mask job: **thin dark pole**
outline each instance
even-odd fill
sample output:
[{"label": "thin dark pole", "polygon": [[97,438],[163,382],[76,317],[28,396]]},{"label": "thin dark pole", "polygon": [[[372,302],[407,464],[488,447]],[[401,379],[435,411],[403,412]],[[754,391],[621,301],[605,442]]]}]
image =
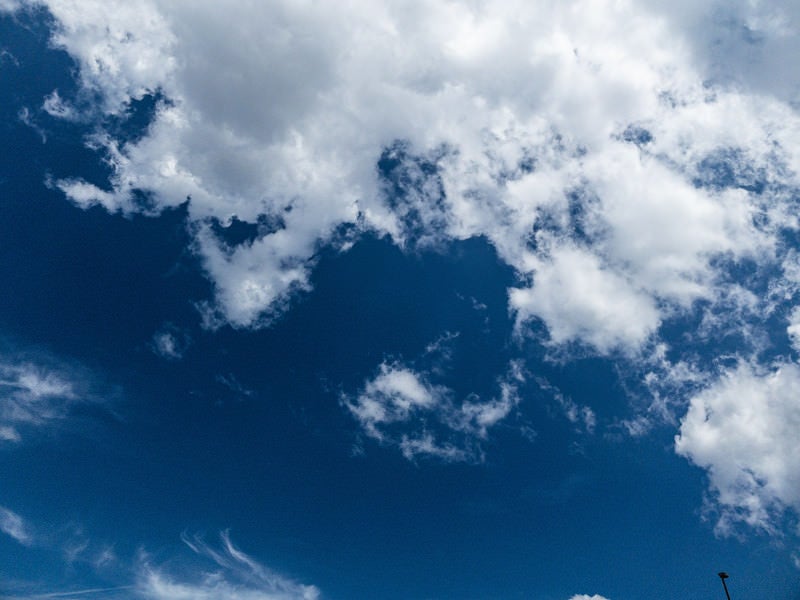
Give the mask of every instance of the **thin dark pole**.
[{"label": "thin dark pole", "polygon": [[726,594],[727,600],[731,600],[730,595],[727,588],[726,581],[725,581],[729,576],[724,572],[723,572],[718,573],[718,574],[721,580]]}]

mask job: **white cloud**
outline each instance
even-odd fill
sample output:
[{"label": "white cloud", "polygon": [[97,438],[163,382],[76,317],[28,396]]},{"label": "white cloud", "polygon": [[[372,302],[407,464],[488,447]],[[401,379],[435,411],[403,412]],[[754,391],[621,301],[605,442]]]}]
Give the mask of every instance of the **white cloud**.
[{"label": "white cloud", "polygon": [[491,400],[482,400],[473,394],[458,403],[453,391],[445,386],[435,385],[429,381],[430,373],[422,373],[400,363],[384,363],[380,365],[377,375],[365,383],[361,391],[353,396],[343,396],[342,401],[361,427],[366,435],[380,442],[398,446],[405,457],[411,460],[419,456],[433,457],[448,461],[466,461],[479,459],[481,455],[479,442],[487,438],[489,430],[507,417],[519,402],[517,386],[524,380],[519,364],[511,363],[508,374],[498,381],[499,395]]},{"label": "white cloud", "polygon": [[348,408],[362,424],[369,435],[378,439],[384,438],[379,429],[383,424],[409,420],[415,411],[436,408],[446,401],[445,397],[449,391],[445,388],[432,386],[413,371],[400,365],[382,363],[377,377],[366,382],[363,391],[359,394],[354,403],[347,403]]},{"label": "white cloud", "polygon": [[116,210],[117,206],[117,202],[114,194],[82,180],[72,179],[62,179],[53,184],[59,189],[80,207],[85,209],[95,205],[99,205],[109,210]]},{"label": "white cloud", "polygon": [[800,386],[800,367],[793,363],[782,363],[770,370],[759,370],[746,363],[723,373],[719,380],[692,398],[688,411],[681,422],[680,433],[676,438],[676,451],[707,471],[712,496],[720,512],[717,530],[728,534],[736,524],[743,523],[770,532],[776,531],[777,517],[787,508],[800,512],[800,439],[797,434],[800,423],[800,403],[796,394]]},{"label": "white cloud", "polygon": [[399,442],[399,447],[404,457],[409,460],[413,460],[419,456],[439,459],[445,462],[459,462],[473,460],[475,459],[474,450],[458,446],[450,442],[442,442],[437,440],[433,434],[424,431],[421,433],[409,435],[403,434]]},{"label": "white cloud", "polygon": [[789,324],[787,328],[787,333],[795,350],[800,352],[800,307],[796,307],[791,313],[789,317]]},{"label": "white cloud", "polygon": [[[687,352],[679,352],[662,342],[653,346],[649,355],[642,357],[640,363],[632,365],[633,374],[627,374],[623,376],[629,383],[635,382],[636,389],[627,388],[628,401],[633,409],[633,416],[619,420],[615,424],[633,437],[641,437],[649,433],[656,427],[666,425],[677,428],[680,418],[685,414],[689,399],[708,386],[715,379],[714,374],[706,370],[708,366],[697,356]],[[670,360],[669,354],[677,355],[676,359]]]},{"label": "white cloud", "polygon": [[39,355],[32,358],[27,355],[1,355],[0,363],[0,441],[19,442],[25,429],[33,429],[62,421],[68,416],[70,407],[81,403],[94,403],[99,400],[91,390],[90,377],[83,369],[60,362],[44,355]]},{"label": "white cloud", "polygon": [[0,506],[0,531],[11,537],[21,544],[27,546],[32,543],[33,537],[28,526],[22,518],[22,517],[7,508]]},{"label": "white cloud", "polygon": [[163,570],[145,563],[141,567],[135,590],[137,596],[151,600],[310,600],[317,600],[320,591],[314,586],[301,584],[271,570],[237,548],[232,542],[227,531],[221,534],[222,548],[213,547],[198,536],[190,537],[185,535],[181,538],[194,553],[212,562],[216,570],[200,570],[188,582],[185,575],[179,580]]},{"label": "white cloud", "polygon": [[12,427],[7,425],[2,425],[4,426],[0,426],[0,440],[10,441],[17,442],[21,440],[20,434]]},{"label": "white cloud", "polygon": [[[17,115],[19,120],[38,134],[43,144],[47,142],[47,135],[44,129],[39,126],[31,114],[31,112],[26,106],[19,109]],[[0,64],[2,63],[2,59],[4,56],[2,52],[0,52]]]},{"label": "white cloud", "polygon": [[[414,218],[421,242],[486,235],[509,265],[534,285],[509,293],[521,322],[533,317],[544,320],[554,343],[580,341],[600,352],[635,351],[656,333],[664,319],[702,299],[716,301],[725,288],[715,258],[772,260],[776,229],[790,225],[785,189],[798,185],[800,120],[788,103],[798,81],[770,51],[794,49],[798,11],[786,3],[675,3],[590,1],[380,2],[351,1],[323,7],[276,0],[258,4],[153,0],[113,1],[42,0],[61,23],[53,38],[80,62],[83,87],[101,94],[101,111],[119,113],[129,100],[157,90],[165,96],[146,135],[134,143],[99,134],[89,142],[105,149],[114,171],[110,190],[70,177],[56,183],[79,207],[99,204],[111,211],[140,211],[130,192],[136,188],[152,194],[155,210],[190,200],[190,218],[197,223],[195,246],[215,287],[215,299],[206,312],[207,324],[262,325],[285,309],[295,291],[309,289],[309,274],[318,245],[330,242],[338,224],[349,223],[390,235],[399,243],[408,243],[407,219]],[[230,249],[200,222],[213,216],[224,224],[233,216],[254,224],[263,214],[282,223],[282,228]],[[377,176],[376,161],[396,140],[406,140],[404,198],[392,207]],[[729,189],[707,176],[714,157],[724,156],[734,179],[761,178],[776,185],[765,190]],[[59,96],[50,96],[51,112],[68,105]],[[751,217],[763,209],[769,219],[756,227]],[[435,173],[418,168],[420,159],[435,165]],[[741,37],[743,30],[760,40],[754,44]],[[719,42],[739,51],[718,52]]]},{"label": "white cloud", "polygon": [[[152,557],[142,549],[131,563],[123,566],[112,545],[95,545],[77,528],[63,544],[63,558],[70,569],[76,561],[92,567],[107,578],[117,579],[114,587],[34,592],[30,589],[8,598],[25,599],[95,596],[107,598],[159,600],[318,600],[321,591],[315,586],[300,583],[265,566],[235,546],[227,531],[221,532],[219,544],[210,544],[200,535],[190,536],[184,533],[180,538],[194,555],[188,561],[184,555],[177,555],[161,564],[155,564]],[[26,525],[18,515],[0,506],[0,530],[10,535],[25,545],[30,545],[33,541]]]},{"label": "white cloud", "polygon": [[63,374],[32,363],[20,363],[0,362],[0,396],[3,400],[0,410],[0,424],[3,432],[2,439],[16,441],[20,439],[19,426],[38,426],[55,419],[64,418],[66,404],[76,399],[73,383]]},{"label": "white cloud", "polygon": [[557,387],[553,385],[544,377],[536,377],[536,381],[541,390],[552,396],[553,399],[569,422],[573,424],[575,433],[594,434],[597,423],[597,417],[594,411],[590,406],[581,404],[577,402],[572,398],[563,394]]},{"label": "white cloud", "polygon": [[178,343],[175,337],[170,332],[160,332],[153,335],[153,348],[155,353],[165,358],[172,359],[181,359],[182,353],[178,348]]},{"label": "white cloud", "polygon": [[103,598],[103,600],[129,600],[131,596],[129,592],[132,586],[117,586],[113,587],[98,588],[74,589],[66,591],[57,591],[53,592],[18,595],[7,596],[7,600],[42,600],[50,598],[88,598]]},{"label": "white cloud", "polygon": [[11,12],[18,11],[22,6],[20,0],[0,0],[0,11]]},{"label": "white cloud", "polygon": [[551,259],[543,262],[535,271],[533,286],[527,288],[510,290],[509,304],[517,311],[518,326],[536,314],[547,324],[551,339],[556,343],[580,340],[590,343],[603,352],[618,347],[637,347],[656,331],[660,320],[659,314],[652,298],[637,289],[627,280],[609,269],[604,269],[595,255],[577,248],[562,247],[555,251]]},{"label": "white cloud", "polygon": [[584,594],[579,594],[571,597],[570,600],[609,600],[602,596],[596,594],[591,596]]},{"label": "white cloud", "polygon": [[153,352],[164,359],[171,360],[180,360],[190,345],[191,340],[187,334],[171,324],[167,324],[153,335],[150,346]]},{"label": "white cloud", "polygon": [[78,118],[78,114],[75,108],[66,103],[60,96],[57,90],[55,90],[45,97],[42,107],[45,112],[54,117],[66,120],[74,120]]},{"label": "white cloud", "polygon": [[697,298],[710,296],[713,273],[708,258],[727,252],[744,255],[754,251],[759,241],[750,225],[751,215],[746,196],[740,192],[711,193],[696,188],[682,176],[650,156],[641,156],[636,148],[629,144],[624,147],[616,146],[588,159],[585,169],[592,190],[598,195],[600,203],[596,209],[597,244],[610,263],[622,266],[625,273],[652,296],[687,305]]},{"label": "white cloud", "polygon": [[593,435],[596,425],[596,415],[592,409],[588,406],[579,404],[570,398],[559,395],[557,397],[568,420],[574,425],[578,431],[582,431]]},{"label": "white cloud", "polygon": [[[149,129],[133,142],[100,130],[86,142],[104,152],[114,173],[107,185],[70,176],[52,183],[78,206],[153,213],[189,201],[195,249],[214,285],[214,298],[203,306],[206,325],[263,326],[289,306],[295,293],[308,289],[318,247],[334,241],[341,223],[384,234],[403,246],[485,236],[520,279],[507,295],[520,331],[536,320],[545,324],[552,345],[582,344],[597,352],[641,359],[665,323],[702,305],[707,314],[695,336],[721,337],[737,329],[757,349],[760,322],[742,317],[796,305],[800,282],[797,255],[781,242],[782,229],[800,230],[795,203],[800,169],[799,76],[784,59],[800,50],[797,3],[585,0],[520,2],[516,0],[372,2],[353,0],[322,6],[279,0],[258,3],[173,0],[39,0],[58,20],[52,39],[80,64],[81,103],[53,92],[43,99],[43,108],[55,117],[90,120],[102,113],[121,114],[131,101],[157,91],[161,98]],[[516,401],[513,391],[488,402],[469,398],[457,403],[451,390],[431,383],[432,374],[398,363],[385,363],[359,393],[344,402],[370,437],[395,444],[408,455],[468,456],[472,442],[508,415]],[[758,499],[741,517],[758,524],[776,502],[792,505],[758,477],[748,486],[725,475],[695,447],[691,427],[702,413],[689,409],[680,436],[682,452],[707,467],[724,507]],[[677,407],[661,389],[676,384],[664,368],[645,386],[656,392],[647,416],[622,423],[633,433],[647,432],[655,416],[669,421]],[[251,224],[265,217],[279,226],[233,248],[220,239],[208,219],[227,225],[234,216]],[[733,381],[764,391],[795,368],[788,364],[774,377],[737,370],[694,398],[692,404],[710,402]],[[16,382],[16,414],[47,414],[58,403]],[[783,271],[766,284],[730,280],[730,266],[749,262]],[[385,151],[403,173],[400,198],[389,198],[375,165]],[[174,335],[162,332],[152,345],[165,356],[180,354]],[[0,440],[17,440],[20,417],[1,416]],[[672,367],[687,370],[686,387],[699,385],[703,371],[678,358]],[[799,323],[793,311],[786,331],[797,348]],[[145,209],[133,197],[138,189],[153,199]],[[19,2],[0,0],[2,11],[20,7]]]},{"label": "white cloud", "polygon": [[686,33],[697,61],[708,72],[709,77],[724,84],[774,94],[780,98],[790,100],[797,99],[800,88],[800,80],[796,73],[786,69],[783,57],[794,55],[798,50],[798,29],[800,25],[800,13],[795,2],[754,2],[747,0],[731,0],[697,3],[686,0],[665,4],[650,0],[649,4]]}]

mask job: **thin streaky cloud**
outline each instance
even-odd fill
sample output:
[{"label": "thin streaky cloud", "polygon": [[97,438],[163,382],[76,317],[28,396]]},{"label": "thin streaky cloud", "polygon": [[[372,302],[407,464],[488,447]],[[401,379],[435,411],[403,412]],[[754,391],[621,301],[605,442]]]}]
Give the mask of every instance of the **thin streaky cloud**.
[{"label": "thin streaky cloud", "polygon": [[56,592],[52,592],[22,596],[12,596],[9,600],[31,600],[53,598],[66,598],[86,595],[105,594],[127,590],[134,590],[136,586],[130,585],[121,586],[98,588],[90,588],[79,590]]},{"label": "thin streaky cloud", "polygon": [[118,393],[100,386],[96,375],[81,365],[67,362],[47,353],[27,351],[19,348],[9,350],[4,348],[0,355],[0,430],[0,441],[19,443],[24,440],[27,434],[39,428],[54,427],[65,424],[71,409],[78,406],[101,405],[110,408],[109,399]]},{"label": "thin streaky cloud", "polygon": [[28,525],[21,516],[7,508],[0,506],[0,531],[11,537],[21,544],[29,547],[33,542],[33,536]]},{"label": "thin streaky cloud", "polygon": [[136,595],[152,600],[200,599],[217,600],[317,600],[320,595],[319,589],[312,585],[301,584],[268,568],[235,546],[227,530],[220,533],[221,547],[212,546],[202,536],[183,533],[180,538],[195,554],[211,561],[220,570],[212,574],[204,569],[198,569],[195,578],[189,579],[184,572],[179,578],[164,569],[150,564],[145,560],[139,568],[138,581],[136,585]]}]

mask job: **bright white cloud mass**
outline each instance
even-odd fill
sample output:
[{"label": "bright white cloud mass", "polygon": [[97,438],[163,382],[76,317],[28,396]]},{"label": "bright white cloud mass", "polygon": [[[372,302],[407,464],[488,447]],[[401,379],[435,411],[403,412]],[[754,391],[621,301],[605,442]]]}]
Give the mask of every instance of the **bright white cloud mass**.
[{"label": "bright white cloud mass", "polygon": [[724,373],[719,381],[693,398],[676,439],[676,450],[709,472],[712,490],[721,508],[721,512],[717,526],[723,532],[740,522],[769,531],[774,529],[777,517],[786,508],[800,509],[800,403],[797,398],[800,387],[800,367],[794,363],[785,363],[768,370],[754,369],[751,365],[743,364]]},{"label": "bright white cloud mass", "polygon": [[[348,247],[341,226],[385,236],[406,249],[484,236],[518,278],[507,297],[521,339],[543,323],[549,348],[578,347],[585,352],[649,364],[664,325],[701,307],[705,318],[686,338],[703,341],[721,339],[738,327],[749,343],[733,368],[677,357],[671,365],[706,385],[664,409],[671,414],[688,406],[676,443],[676,451],[707,471],[722,530],[739,520],[770,531],[782,509],[800,509],[800,370],[796,363],[800,318],[783,304],[797,301],[800,267],[782,236],[798,234],[797,202],[800,166],[800,72],[784,65],[800,52],[800,5],[786,2],[502,1],[313,2],[272,0],[258,3],[166,0],[39,0],[57,19],[52,41],[78,61],[81,93],[70,99],[53,90],[41,107],[56,118],[80,121],[121,114],[147,95],[157,97],[156,113],[144,136],[129,140],[99,126],[86,143],[103,154],[113,172],[108,183],[71,177],[49,182],[81,208],[99,205],[111,212],[155,214],[188,201],[194,244],[215,291],[203,306],[207,326],[262,327],[291,306],[294,293],[308,289],[320,246]],[[500,377],[495,399],[455,399],[453,391],[405,363],[385,360],[360,390],[341,399],[368,437],[397,446],[408,457],[473,458],[490,428],[508,416],[518,402],[513,375]],[[18,440],[17,424],[53,418],[54,398],[72,398],[69,382],[19,366],[0,366],[7,401],[0,412],[0,440]],[[756,329],[774,312],[781,312],[795,355],[771,366],[758,364],[763,337]],[[148,580],[152,597],[234,597],[224,579],[213,596],[163,579],[155,571]],[[254,239],[231,246],[212,225],[230,225],[234,218],[257,228]],[[166,328],[151,341],[156,353],[178,359],[186,346]],[[730,269],[747,266],[756,276],[734,279]],[[585,429],[594,429],[594,413],[584,412]],[[682,375],[661,372],[665,386]]]},{"label": "bright white cloud mass", "polygon": [[[796,225],[784,219],[796,180],[798,119],[791,105],[798,81],[787,80],[765,46],[792,43],[793,12],[750,3],[736,3],[733,22],[718,23],[715,11],[680,3],[667,14],[656,3],[610,2],[442,2],[317,4],[270,2],[257,5],[144,1],[119,3],[55,0],[45,3],[60,23],[53,41],[78,59],[84,90],[103,97],[102,111],[119,114],[132,101],[157,91],[162,98],[147,134],[137,141],[118,139],[100,129],[89,142],[105,151],[114,171],[108,190],[78,179],[54,181],[77,205],[100,204],[111,210],[152,212],[190,200],[189,211],[197,223],[197,247],[217,291],[209,322],[248,326],[264,322],[296,290],[307,288],[317,246],[335,240],[338,225],[352,223],[412,244],[409,217],[428,235],[456,239],[484,234],[530,286],[511,291],[511,305],[522,321],[534,317],[544,320],[555,343],[578,340],[602,352],[637,349],[656,332],[663,318],[699,299],[718,300],[725,290],[716,266],[718,259],[775,261],[775,231]],[[398,208],[387,203],[375,165],[382,152],[401,141],[400,168],[412,174],[421,160],[436,165],[433,173],[419,175]],[[253,224],[263,217],[279,225],[248,242],[229,248],[205,223],[210,217],[227,224],[233,217]],[[744,30],[759,39],[748,62],[732,60],[718,48],[735,42]],[[77,112],[60,97],[55,111],[52,96],[44,107],[60,117]]]}]

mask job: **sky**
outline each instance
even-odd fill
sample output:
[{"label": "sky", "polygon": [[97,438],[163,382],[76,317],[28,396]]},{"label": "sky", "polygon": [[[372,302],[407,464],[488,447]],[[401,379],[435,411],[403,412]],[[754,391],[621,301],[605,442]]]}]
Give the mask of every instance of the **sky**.
[{"label": "sky", "polygon": [[800,598],[800,107],[800,4],[784,1],[526,0],[264,0],[0,0],[0,597],[133,600],[466,599],[606,600],[725,598],[717,573],[726,570],[732,599],[796,600]]}]

